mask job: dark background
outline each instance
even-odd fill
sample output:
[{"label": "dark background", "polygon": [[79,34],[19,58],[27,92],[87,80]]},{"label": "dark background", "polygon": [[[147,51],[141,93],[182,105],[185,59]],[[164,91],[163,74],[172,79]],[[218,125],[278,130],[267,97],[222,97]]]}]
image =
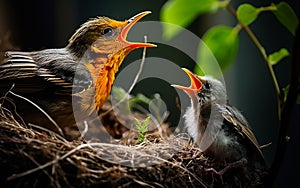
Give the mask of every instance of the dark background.
[{"label": "dark background", "polygon": [[[159,21],[159,12],[166,0],[146,1],[113,0],[109,1],[89,0],[85,1],[73,0],[56,0],[50,1],[28,0],[0,0],[0,37],[9,31],[12,45],[6,45],[5,49],[12,49],[17,48],[24,51],[28,51],[64,47],[68,39],[79,26],[89,18],[104,15],[119,20],[127,19],[139,12],[150,9],[153,13],[142,20]],[[272,162],[278,129],[276,95],[267,67],[257,49],[244,31],[240,35],[239,53],[234,65],[225,72],[225,77],[230,103],[240,109],[250,122],[257,136],[259,143],[264,144],[272,142],[272,146],[264,150],[268,165]],[[267,53],[271,53],[284,47],[291,51],[293,44],[293,37],[282,25],[278,23],[273,15],[268,13],[263,13],[250,27],[266,49]],[[280,174],[276,183],[276,187],[292,187],[298,183],[298,170],[300,166],[299,144],[300,140],[300,109],[298,105],[293,112],[293,124],[290,131],[291,139]],[[180,112],[174,107],[176,92],[163,89],[162,88],[170,89],[169,84],[163,81],[147,79],[137,85],[133,93],[141,92],[150,97],[157,91],[166,102],[171,113],[169,120],[171,125],[176,125]],[[235,25],[236,21],[229,13],[223,11],[217,14],[201,16],[187,28],[200,36],[210,27],[215,24]],[[166,46],[162,45],[157,48],[146,51],[148,56],[165,58],[181,66],[193,69],[193,62],[176,50],[176,53]],[[290,75],[290,56],[274,67],[281,87],[285,86],[289,83]],[[123,68],[141,56],[141,51],[135,51],[126,58],[121,68]],[[300,1],[288,1],[295,10],[298,17],[300,16]],[[272,1],[264,1],[256,0],[250,2],[256,6],[267,6]],[[245,1],[233,2],[234,7]]]}]

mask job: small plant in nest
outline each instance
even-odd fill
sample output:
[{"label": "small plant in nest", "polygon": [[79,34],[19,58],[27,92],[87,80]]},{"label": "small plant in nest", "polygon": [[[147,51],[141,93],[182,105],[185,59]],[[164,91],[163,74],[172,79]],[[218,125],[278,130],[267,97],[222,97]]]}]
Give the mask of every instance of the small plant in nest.
[{"label": "small plant in nest", "polygon": [[134,117],[138,131],[138,135],[137,144],[139,144],[145,141],[147,137],[146,134],[146,133],[148,130],[148,125],[151,117],[150,115],[142,122],[139,120],[135,118]]}]

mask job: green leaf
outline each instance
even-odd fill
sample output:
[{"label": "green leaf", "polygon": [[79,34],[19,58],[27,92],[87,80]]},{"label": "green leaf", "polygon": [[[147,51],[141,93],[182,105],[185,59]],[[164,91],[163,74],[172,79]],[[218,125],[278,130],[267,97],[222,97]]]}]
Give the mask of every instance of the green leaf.
[{"label": "green leaf", "polygon": [[159,123],[163,120],[162,119],[167,111],[167,107],[163,100],[161,98],[159,94],[157,92],[154,96],[154,100],[153,98],[149,104],[149,110],[152,115],[156,118]]},{"label": "green leaf", "polygon": [[[130,98],[130,96],[128,96],[126,91],[122,88],[120,87],[114,86],[112,87],[111,96],[112,96],[111,100],[112,104],[114,104],[119,103],[118,107],[120,108],[123,113],[125,113],[129,114],[130,112],[129,104],[128,102],[128,98]],[[125,99],[127,100],[124,100]]]},{"label": "green leaf", "polygon": [[287,86],[282,89],[282,90],[284,94],[284,102],[286,102],[287,97],[290,85],[289,83]]},{"label": "green leaf", "polygon": [[142,125],[139,119],[135,118],[134,119],[138,129],[141,127],[142,127]]},{"label": "green leaf", "polygon": [[150,115],[148,116],[147,117],[144,121],[143,123],[145,125],[143,126],[147,128],[146,131],[148,130],[148,126],[151,116]]},{"label": "green leaf", "polygon": [[[284,94],[284,102],[286,102],[287,96],[289,91],[290,85],[289,83],[287,86],[282,89]],[[296,104],[300,105],[300,94],[299,94],[296,100]]]},{"label": "green leaf", "polygon": [[143,103],[149,105],[149,104],[151,101],[151,99],[150,99],[144,95],[142,94],[137,94],[137,95],[129,99],[129,107],[131,110],[134,106],[135,105],[139,103]]},{"label": "green leaf", "polygon": [[238,47],[238,33],[239,29],[226,26],[215,26],[206,32],[202,39],[205,44],[200,43],[198,51],[198,64],[201,69],[200,71],[198,67],[195,71],[197,74],[202,72],[209,75],[215,76],[216,77],[221,75],[220,67],[222,71],[223,71],[231,65],[234,61],[237,55]]},{"label": "green leaf", "polygon": [[221,6],[221,5],[224,6],[217,0],[188,0],[190,1],[184,0],[168,0],[162,8],[160,13],[161,19],[161,21],[166,22],[180,26],[182,26],[180,27],[174,26],[167,24],[162,25],[164,30],[164,34],[163,34],[166,39],[170,39],[180,32],[183,28],[180,28],[182,27],[186,27],[198,16],[205,13],[209,13],[217,11]]},{"label": "green leaf", "polygon": [[253,6],[249,4],[243,4],[239,6],[237,10],[237,17],[240,22],[245,25],[249,25],[250,24],[254,21],[255,21],[259,13],[256,8],[256,7]]},{"label": "green leaf", "polygon": [[148,130],[148,126],[150,119],[151,116],[149,115],[143,122],[142,124],[141,121],[136,118],[134,118],[135,121],[137,126],[138,132],[138,136],[137,143],[139,144],[145,141],[146,137],[147,139],[146,133]]},{"label": "green leaf", "polygon": [[113,96],[116,100],[121,100],[126,96],[126,92],[123,88],[115,86],[113,87],[112,88],[112,92],[111,92]]},{"label": "green leaf", "polygon": [[[133,108],[135,105],[144,103],[145,104],[149,105],[151,101],[152,100],[142,94],[138,94],[135,96],[128,95],[126,91],[122,88],[120,87],[114,86],[113,85],[111,95],[112,93],[112,102],[115,103],[119,103],[120,101],[124,101],[123,102],[119,104],[119,108],[123,110],[123,112],[125,112],[130,113],[130,112]],[[124,100],[125,99],[127,100]]]},{"label": "green leaf", "polygon": [[284,57],[289,56],[289,52],[286,48],[282,48],[278,51],[273,53],[268,56],[269,62],[273,65],[277,64],[280,60],[281,61]]},{"label": "green leaf", "polygon": [[276,11],[273,11],[274,14],[281,24],[285,26],[294,36],[299,22],[297,17],[293,9],[285,2],[280,2],[280,3],[276,5],[277,9]]}]

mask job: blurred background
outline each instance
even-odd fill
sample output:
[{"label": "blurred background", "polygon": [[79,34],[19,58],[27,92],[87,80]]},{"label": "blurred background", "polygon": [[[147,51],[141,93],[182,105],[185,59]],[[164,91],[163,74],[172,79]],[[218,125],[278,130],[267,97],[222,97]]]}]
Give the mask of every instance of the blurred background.
[{"label": "blurred background", "polygon": [[[3,51],[10,50],[33,51],[48,48],[59,48],[65,46],[69,38],[77,28],[89,18],[97,16],[107,16],[119,20],[125,20],[136,14],[145,10],[149,10],[153,12],[142,20],[159,21],[160,17],[160,11],[166,0],[146,1],[113,0],[109,1],[89,0],[85,1],[73,0],[47,0],[42,1],[36,0],[0,0],[0,61],[3,57]],[[242,111],[250,123],[257,137],[260,144],[266,144],[272,142],[272,145],[264,150],[267,162],[271,164],[273,158],[278,127],[277,108],[275,91],[266,65],[257,49],[243,30],[240,34],[239,52],[235,63],[224,74],[230,103]],[[262,14],[259,19],[252,24],[251,28],[269,54],[283,47],[291,51],[294,38],[288,31],[277,22],[272,14]],[[280,174],[277,180],[276,187],[291,187],[297,183],[297,171],[300,167],[300,154],[299,150],[300,142],[300,107],[296,106],[294,111],[293,122],[290,132],[291,139]],[[140,81],[133,90],[133,94],[142,93],[150,98],[156,93],[160,94],[171,114],[167,120],[172,127],[177,125],[181,112],[176,106],[177,92],[168,85],[172,84],[160,79],[151,78]],[[219,13],[201,16],[187,28],[200,37],[207,29],[216,24],[235,26],[236,21],[226,10]],[[177,50],[164,45],[158,44],[159,48],[147,50],[147,57],[158,57],[169,60],[181,67],[186,67],[193,69],[194,63],[191,59]],[[276,65],[275,70],[281,87],[285,87],[289,83],[290,75],[290,66],[291,56]],[[121,70],[141,57],[141,50],[136,50],[127,57],[122,65]],[[294,9],[299,19],[300,13],[300,2],[289,0],[288,2]],[[250,0],[254,6],[265,6],[277,1],[270,1]],[[250,1],[235,1],[231,4],[236,7],[241,3]],[[188,78],[181,83],[188,84]]]}]

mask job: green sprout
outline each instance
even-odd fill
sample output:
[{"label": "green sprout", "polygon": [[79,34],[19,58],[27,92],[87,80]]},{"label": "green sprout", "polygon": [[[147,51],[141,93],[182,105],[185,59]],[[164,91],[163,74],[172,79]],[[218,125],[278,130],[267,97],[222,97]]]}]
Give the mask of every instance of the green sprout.
[{"label": "green sprout", "polygon": [[138,131],[138,136],[137,143],[139,144],[145,141],[146,137],[145,133],[148,131],[148,126],[150,119],[151,116],[150,115],[142,122],[139,120],[135,118],[133,119],[135,119]]}]

